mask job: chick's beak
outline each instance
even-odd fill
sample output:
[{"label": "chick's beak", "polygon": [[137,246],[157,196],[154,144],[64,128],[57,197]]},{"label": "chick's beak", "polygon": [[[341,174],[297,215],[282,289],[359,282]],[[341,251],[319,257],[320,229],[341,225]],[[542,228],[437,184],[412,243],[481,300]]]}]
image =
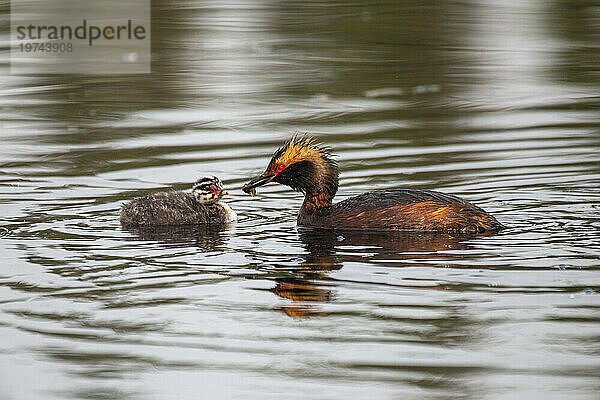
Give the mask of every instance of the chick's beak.
[{"label": "chick's beak", "polygon": [[242,189],[244,192],[249,194],[252,196],[254,196],[256,192],[256,187],[258,187],[266,184],[270,182],[274,177],[274,175],[270,174],[266,175],[261,175],[256,177],[252,179],[243,186]]},{"label": "chick's beak", "polygon": [[228,194],[228,192],[222,189],[215,189],[214,191],[213,189],[213,194],[219,198],[220,198]]}]

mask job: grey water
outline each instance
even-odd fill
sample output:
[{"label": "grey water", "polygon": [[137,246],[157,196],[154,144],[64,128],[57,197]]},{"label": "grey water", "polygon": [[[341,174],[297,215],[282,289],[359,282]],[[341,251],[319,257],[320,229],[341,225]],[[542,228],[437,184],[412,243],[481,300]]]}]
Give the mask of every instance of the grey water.
[{"label": "grey water", "polygon": [[[10,76],[7,44],[0,51],[0,399],[306,399],[597,399],[600,392],[600,19],[600,8],[595,1],[329,1],[283,2],[161,0],[152,3],[152,74],[123,76],[50,75]],[[453,235],[322,232],[296,229],[295,220],[303,195],[271,183],[251,198],[240,190],[244,182],[264,169],[273,151],[295,132],[308,132],[333,148],[341,170],[339,200],[374,189],[414,188],[438,190],[462,196],[489,211],[509,228],[496,235],[467,237]],[[123,230],[118,221],[120,205],[137,196],[164,190],[188,190],[198,177],[209,174],[221,177],[230,194],[227,201],[240,217],[233,226]],[[5,6],[0,17],[5,28],[10,18]]]}]

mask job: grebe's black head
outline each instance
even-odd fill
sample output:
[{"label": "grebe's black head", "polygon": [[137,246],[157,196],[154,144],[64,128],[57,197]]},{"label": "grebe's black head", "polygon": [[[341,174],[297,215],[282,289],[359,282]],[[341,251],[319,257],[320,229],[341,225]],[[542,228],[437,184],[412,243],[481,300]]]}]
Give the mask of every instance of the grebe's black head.
[{"label": "grebe's black head", "polygon": [[272,181],[286,185],[295,190],[301,191],[310,196],[322,196],[325,201],[330,201],[338,190],[338,170],[336,162],[332,159],[332,155],[329,148],[317,142],[313,137],[305,136],[293,136],[287,143],[275,151],[264,173],[245,184],[242,188],[244,192],[254,195],[256,191],[255,187],[261,186]]},{"label": "grebe's black head", "polygon": [[212,176],[206,176],[197,180],[194,185],[192,189],[192,193],[194,197],[198,202],[203,203],[211,203],[217,201],[222,197],[228,193],[223,190],[223,185],[219,178]]}]

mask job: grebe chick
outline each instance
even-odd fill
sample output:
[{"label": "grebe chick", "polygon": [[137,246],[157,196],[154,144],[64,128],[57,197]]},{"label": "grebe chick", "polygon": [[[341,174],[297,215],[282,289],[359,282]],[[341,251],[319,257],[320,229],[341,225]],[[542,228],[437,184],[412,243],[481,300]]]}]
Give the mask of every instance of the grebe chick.
[{"label": "grebe chick", "polygon": [[305,198],[300,210],[297,221],[298,226],[331,229],[393,230],[476,233],[499,231],[504,226],[482,209],[456,196],[428,190],[386,190],[369,192],[332,204],[332,200],[338,190],[338,170],[336,162],[332,159],[330,149],[308,136],[294,136],[283,146],[275,151],[264,173],[251,180],[242,187],[243,191],[252,195],[256,194],[256,187],[272,182],[281,183],[305,194]]},{"label": "grebe chick", "polygon": [[228,205],[220,200],[227,192],[223,190],[222,182],[215,176],[206,176],[196,180],[191,193],[187,193],[179,191],[160,192],[136,198],[122,206],[120,220],[123,225],[130,226],[171,225],[216,224],[230,223],[237,220],[237,215]]}]

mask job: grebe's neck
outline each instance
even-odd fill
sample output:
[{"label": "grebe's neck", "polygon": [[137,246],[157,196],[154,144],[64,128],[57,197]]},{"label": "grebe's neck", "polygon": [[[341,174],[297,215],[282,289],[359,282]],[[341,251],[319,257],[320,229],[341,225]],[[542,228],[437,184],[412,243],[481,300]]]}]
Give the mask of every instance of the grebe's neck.
[{"label": "grebe's neck", "polygon": [[332,197],[326,193],[322,192],[318,192],[310,193],[307,192],[301,209],[305,212],[314,213],[319,209],[332,205]]},{"label": "grebe's neck", "polygon": [[320,209],[331,205],[338,188],[338,172],[337,165],[332,160],[325,158],[323,163],[313,164],[314,168],[308,170],[312,176],[305,181],[311,183],[300,188],[305,195],[305,197],[302,207],[303,212],[314,213]]}]

